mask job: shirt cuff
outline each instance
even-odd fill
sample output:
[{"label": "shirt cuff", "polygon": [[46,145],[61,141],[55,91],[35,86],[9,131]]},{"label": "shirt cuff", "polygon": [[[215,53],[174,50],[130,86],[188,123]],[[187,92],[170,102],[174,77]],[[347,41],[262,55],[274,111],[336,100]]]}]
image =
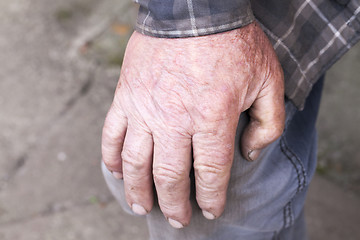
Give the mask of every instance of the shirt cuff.
[{"label": "shirt cuff", "polygon": [[140,5],[135,30],[143,34],[155,37],[172,38],[195,37],[223,32],[246,26],[255,20],[249,0],[168,0],[164,1],[160,0],[136,0]]}]

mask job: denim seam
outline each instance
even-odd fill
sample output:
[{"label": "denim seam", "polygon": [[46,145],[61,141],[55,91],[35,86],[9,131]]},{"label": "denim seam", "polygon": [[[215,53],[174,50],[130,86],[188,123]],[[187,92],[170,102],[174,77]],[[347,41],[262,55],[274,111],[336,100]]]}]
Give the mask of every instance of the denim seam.
[{"label": "denim seam", "polygon": [[288,227],[292,225],[294,221],[294,216],[292,212],[292,201],[290,200],[286,205],[284,208],[284,214],[283,212],[284,218],[284,222],[283,229]]},{"label": "denim seam", "polygon": [[289,152],[288,154],[284,141],[284,138],[282,137],[280,141],[280,146],[281,150],[290,161],[291,163],[294,167],[295,168],[298,182],[298,185],[297,190],[295,194],[297,194],[300,190],[302,185],[301,181],[302,183],[300,176],[300,172],[292,157],[293,156],[289,156]]},{"label": "denim seam", "polygon": [[292,106],[289,107],[287,115],[288,115],[287,119],[285,123],[285,128],[283,133],[280,139],[280,148],[284,155],[289,159],[291,163],[294,167],[296,171],[298,181],[298,185],[297,190],[294,196],[292,196],[290,201],[287,203],[283,209],[283,227],[282,229],[289,227],[291,224],[291,219],[289,219],[291,216],[291,209],[289,209],[289,205],[296,194],[300,191],[301,187],[301,183],[300,172],[298,168],[290,155],[286,152],[290,151],[285,142],[285,138],[284,136],[293,116],[295,115],[296,109],[292,103],[290,102],[288,103]]},{"label": "denim seam", "polygon": [[287,208],[288,204],[286,204],[283,210],[283,214],[284,220],[283,228],[282,229],[286,228],[287,226]]},{"label": "denim seam", "polygon": [[304,189],[306,185],[307,181],[307,175],[304,167],[301,161],[293,151],[289,148],[287,143],[285,139],[285,137],[281,137],[280,144],[281,150],[286,156],[290,161],[294,167],[296,171],[298,180],[298,188],[296,193],[295,194],[295,195]]},{"label": "denim seam", "polygon": [[292,202],[296,195],[304,189],[306,185],[307,179],[307,175],[304,167],[300,159],[299,158],[289,147],[284,136],[285,135],[283,135],[280,140],[280,148],[281,150],[290,161],[291,163],[294,167],[297,175],[298,185],[296,192],[289,202],[288,202],[284,208],[284,224],[283,228],[286,228],[292,225],[294,221],[294,215],[292,211]]},{"label": "denim seam", "polygon": [[293,209],[292,206],[292,202],[293,204],[292,199],[289,203],[289,217],[290,221],[289,226],[292,226],[294,223],[294,214],[292,210]]}]

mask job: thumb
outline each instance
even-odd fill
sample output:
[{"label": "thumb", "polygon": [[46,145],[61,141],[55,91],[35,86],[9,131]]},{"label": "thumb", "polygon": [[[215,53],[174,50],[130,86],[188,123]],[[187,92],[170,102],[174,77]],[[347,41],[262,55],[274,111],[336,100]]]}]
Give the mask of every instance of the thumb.
[{"label": "thumb", "polygon": [[245,129],[241,141],[241,151],[244,158],[250,161],[257,159],[262,149],[264,148],[277,139],[283,133],[285,118],[284,95],[284,83],[281,69],[277,74],[271,75],[264,84],[252,106],[249,108],[250,121],[248,125]]}]

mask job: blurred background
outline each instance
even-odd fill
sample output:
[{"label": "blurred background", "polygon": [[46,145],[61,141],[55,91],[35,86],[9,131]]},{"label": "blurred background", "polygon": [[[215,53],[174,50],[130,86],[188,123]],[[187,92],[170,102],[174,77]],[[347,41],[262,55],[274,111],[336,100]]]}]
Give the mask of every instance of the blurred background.
[{"label": "blurred background", "polygon": [[[147,228],[143,218],[130,217],[121,210],[106,187],[99,168],[101,156],[100,149],[101,128],[117,82],[126,43],[132,31],[132,19],[134,8],[130,0],[65,0],[59,1],[37,0],[0,0],[0,240],[73,239],[102,239],[106,240],[137,239],[147,239]],[[306,212],[311,240],[360,239],[360,229],[360,120],[360,45],[358,44],[328,72],[318,125],[319,131],[319,159],[317,173],[311,186],[306,206]]]}]

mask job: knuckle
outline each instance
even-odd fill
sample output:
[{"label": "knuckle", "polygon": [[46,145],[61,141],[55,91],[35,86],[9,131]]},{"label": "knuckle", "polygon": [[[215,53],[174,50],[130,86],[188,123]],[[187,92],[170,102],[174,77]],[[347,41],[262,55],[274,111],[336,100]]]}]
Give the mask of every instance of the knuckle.
[{"label": "knuckle", "polygon": [[275,122],[272,127],[268,129],[268,134],[271,142],[274,141],[279,138],[282,134],[284,130],[284,124],[285,123],[277,121],[279,122]]},{"label": "knuckle", "polygon": [[194,167],[197,177],[198,184],[205,188],[209,190],[213,189],[220,190],[218,189],[226,183],[226,180],[229,176],[230,172],[231,160],[222,160],[224,161],[213,163],[208,163],[194,164]]},{"label": "knuckle", "polygon": [[271,121],[270,121],[264,126],[263,127],[264,138],[265,142],[271,143],[272,142],[279,138],[283,133],[285,127],[285,123],[280,116],[279,118],[275,118]]},{"label": "knuckle", "polygon": [[111,168],[112,167],[114,166],[114,161],[112,161],[112,159],[107,158],[103,157],[103,161],[106,166]]},{"label": "knuckle", "polygon": [[185,179],[186,179],[186,171],[181,169],[181,168],[166,164],[161,164],[163,165],[154,167],[153,171],[154,181],[156,185],[167,190],[173,190],[178,184],[180,182]]},{"label": "knuckle", "polygon": [[210,191],[216,189],[216,185],[218,185],[219,178],[219,174],[210,171],[202,172],[198,170],[198,183],[201,187],[206,189]]},{"label": "knuckle", "polygon": [[116,145],[111,142],[104,142],[104,140],[101,146],[101,149],[103,157],[107,160],[120,158],[121,153],[120,150],[119,146]]},{"label": "knuckle", "polygon": [[103,159],[102,159],[107,168],[111,169],[115,169],[119,166],[119,162],[120,164],[121,162],[120,158],[113,157],[108,155],[103,154]]},{"label": "knuckle", "polygon": [[126,124],[127,119],[123,116],[116,117],[113,115],[119,115],[113,111],[111,115],[109,111],[106,117],[104,122],[102,134],[103,140],[115,141],[120,139],[123,135],[124,127]]},{"label": "knuckle", "polygon": [[271,143],[278,139],[282,134],[282,131],[277,130],[279,129],[272,128],[268,128],[265,130],[265,134],[263,138],[263,143],[266,145]]},{"label": "knuckle", "polygon": [[146,159],[145,158],[142,153],[126,148],[125,147],[121,153],[121,157],[124,165],[124,168],[126,168],[126,170],[132,172],[136,172],[144,168]]},{"label": "knuckle", "polygon": [[124,161],[128,162],[132,162],[132,159],[136,159],[138,157],[138,153],[134,152],[134,151],[127,148],[123,148],[122,153],[121,151],[121,156],[123,160]]},{"label": "knuckle", "polygon": [[104,123],[102,136],[103,140],[107,141],[107,143],[110,143],[112,141],[120,140],[118,139],[122,136],[119,133],[119,131],[116,127],[111,121],[105,120],[105,123]]}]

